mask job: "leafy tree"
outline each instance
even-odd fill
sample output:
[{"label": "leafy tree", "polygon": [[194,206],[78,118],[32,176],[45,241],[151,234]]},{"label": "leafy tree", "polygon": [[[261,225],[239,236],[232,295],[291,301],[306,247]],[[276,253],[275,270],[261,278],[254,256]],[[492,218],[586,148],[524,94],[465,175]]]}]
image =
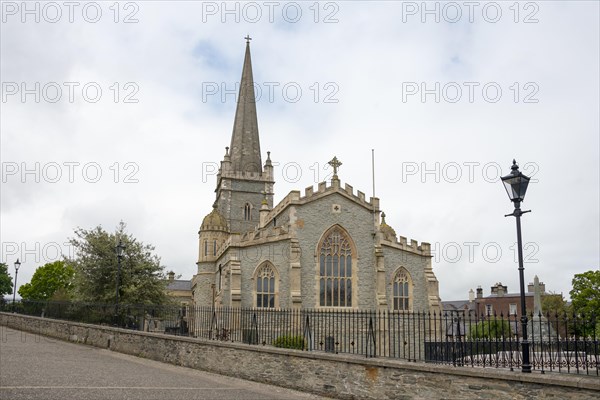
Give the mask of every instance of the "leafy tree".
[{"label": "leafy tree", "polygon": [[588,271],[574,276],[572,283],[573,288],[570,292],[572,303],[573,312],[577,314],[581,318],[580,322],[581,326],[577,333],[583,336],[590,335],[595,331],[596,335],[600,335],[600,269]]},{"label": "leafy tree", "polygon": [[575,275],[572,281],[573,288],[570,292],[570,294],[574,311],[581,314],[589,315],[593,313],[600,314],[600,270],[592,270]]},{"label": "leafy tree", "polygon": [[3,302],[3,296],[6,294],[12,294],[13,286],[12,276],[9,275],[8,270],[8,266],[4,263],[0,263],[0,302]]},{"label": "leafy tree", "polygon": [[26,283],[20,287],[18,292],[24,300],[42,300],[55,299],[52,297],[61,293],[60,299],[68,299],[68,295],[73,286],[74,269],[63,261],[57,261],[43,265],[36,269],[30,283]]},{"label": "leafy tree", "polygon": [[512,333],[509,320],[499,319],[492,319],[477,323],[477,324],[470,327],[470,337],[473,339],[497,339],[506,338],[511,337]]},{"label": "leafy tree", "polygon": [[571,321],[572,311],[571,305],[563,298],[562,294],[558,294],[551,292],[547,294],[542,294],[541,301],[543,315],[547,317],[549,322],[553,327],[557,334],[564,338],[575,334],[574,326]]},{"label": "leafy tree", "polygon": [[551,292],[546,294],[543,294],[541,298],[542,312],[544,315],[548,315],[552,318],[554,318],[558,315],[559,316],[563,316],[570,313],[570,307],[561,294]]},{"label": "leafy tree", "polygon": [[90,230],[79,228],[75,230],[75,237],[69,240],[75,251],[75,256],[66,262],[75,269],[75,295],[78,300],[105,303],[115,303],[118,265],[118,261],[115,248],[120,239],[125,246],[124,255],[121,264],[121,269],[119,283],[119,304],[164,304],[168,301],[165,291],[166,283],[164,272],[164,268],[160,263],[160,257],[151,253],[155,250],[153,246],[142,243],[126,232],[126,224],[122,222],[118,225],[116,233],[108,233],[100,226]]}]

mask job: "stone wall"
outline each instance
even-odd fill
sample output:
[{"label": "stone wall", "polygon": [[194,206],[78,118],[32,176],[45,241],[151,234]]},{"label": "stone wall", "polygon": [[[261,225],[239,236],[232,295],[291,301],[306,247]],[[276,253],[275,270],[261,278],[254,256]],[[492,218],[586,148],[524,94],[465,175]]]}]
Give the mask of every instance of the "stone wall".
[{"label": "stone wall", "polygon": [[[377,309],[375,279],[374,239],[372,235],[374,231],[373,215],[371,211],[354,203],[338,193],[315,200],[307,204],[296,207],[297,227],[297,235],[301,250],[302,282],[302,290],[303,308],[319,308],[318,275],[319,277],[318,262],[316,254],[319,241],[324,233],[331,227],[337,224],[347,231],[356,248],[356,255],[357,259],[352,271],[355,282],[353,296],[353,301],[357,301],[351,306],[368,310]],[[337,204],[341,208],[339,212],[333,212],[332,204]]]},{"label": "stone wall", "polygon": [[4,313],[0,313],[0,325],[61,339],[85,344],[168,363],[280,386],[342,399],[562,399],[597,399],[600,392],[600,379],[596,376],[585,376],[561,374],[525,374],[496,369],[462,368],[421,363],[411,363],[387,359],[372,359],[315,352],[306,352],[240,344],[209,341],[113,328]]}]

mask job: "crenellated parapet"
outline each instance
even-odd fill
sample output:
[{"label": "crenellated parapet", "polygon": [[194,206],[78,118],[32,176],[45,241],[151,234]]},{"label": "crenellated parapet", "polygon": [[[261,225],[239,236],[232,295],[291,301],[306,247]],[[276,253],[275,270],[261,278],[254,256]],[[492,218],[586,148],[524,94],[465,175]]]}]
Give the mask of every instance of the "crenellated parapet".
[{"label": "crenellated parapet", "polygon": [[381,244],[417,254],[431,257],[431,247],[430,243],[426,242],[422,242],[420,243],[416,240],[411,239],[409,243],[407,238],[403,236],[399,236],[399,238],[381,238]]},{"label": "crenellated parapet", "polygon": [[274,227],[270,227],[262,229],[258,229],[252,232],[246,232],[240,236],[239,244],[242,245],[246,244],[248,242],[255,242],[262,239],[276,238],[280,240],[282,236],[287,236],[289,232],[287,227],[281,226]]},{"label": "crenellated parapet", "polygon": [[357,190],[355,194],[353,186],[347,183],[342,188],[339,180],[335,179],[328,184],[328,182],[321,182],[318,184],[317,191],[315,191],[313,186],[310,186],[305,189],[305,195],[298,199],[300,204],[322,197],[333,192],[337,192],[370,210],[379,210],[379,198],[371,196],[367,202],[365,193],[359,190]]},{"label": "crenellated parapet", "polygon": [[271,221],[280,214],[288,207],[294,205],[302,205],[337,192],[355,203],[359,204],[370,211],[379,212],[379,198],[371,196],[367,202],[365,193],[361,191],[354,192],[354,188],[347,184],[341,189],[339,180],[333,180],[330,184],[323,182],[319,183],[316,192],[312,186],[307,187],[304,192],[304,196],[301,196],[301,192],[296,190],[292,191],[273,208],[266,217],[266,223]]}]

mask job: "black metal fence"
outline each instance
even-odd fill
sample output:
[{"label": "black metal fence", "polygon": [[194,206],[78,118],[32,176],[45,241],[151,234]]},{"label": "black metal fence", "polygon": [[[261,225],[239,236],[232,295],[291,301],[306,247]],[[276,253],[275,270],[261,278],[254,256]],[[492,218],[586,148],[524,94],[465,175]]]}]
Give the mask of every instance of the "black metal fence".
[{"label": "black metal fence", "polygon": [[[195,337],[213,340],[245,343],[250,345],[283,347],[309,351],[356,354],[367,357],[386,357],[418,362],[438,363],[464,367],[497,368],[517,369],[521,367],[521,323],[517,316],[480,315],[464,312],[444,312],[440,313],[383,311],[245,308],[133,305],[93,304],[66,302],[45,302],[24,301],[13,304],[7,303],[0,307],[4,311],[95,324],[116,326],[129,329]],[[595,315],[538,315],[529,315],[528,332],[532,368],[543,373],[547,371],[596,375],[600,375],[600,322]]]}]

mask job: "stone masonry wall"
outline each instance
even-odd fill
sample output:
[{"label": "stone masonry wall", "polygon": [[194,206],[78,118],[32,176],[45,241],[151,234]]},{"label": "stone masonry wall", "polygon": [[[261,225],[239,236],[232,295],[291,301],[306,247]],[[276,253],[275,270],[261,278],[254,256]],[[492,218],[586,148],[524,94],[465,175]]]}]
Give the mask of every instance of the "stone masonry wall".
[{"label": "stone masonry wall", "polygon": [[369,359],[349,356],[210,341],[142,332],[4,313],[0,313],[0,332],[3,341],[5,333],[1,328],[6,326],[63,340],[67,340],[173,364],[343,399],[524,399],[597,399],[600,392],[600,379],[596,376],[582,376],[562,374],[525,374],[496,369],[460,368],[420,363],[411,363],[386,359]]},{"label": "stone masonry wall", "polygon": [[384,262],[386,273],[386,292],[389,308],[393,307],[393,289],[392,282],[399,267],[404,267],[410,274],[413,285],[412,299],[413,303],[413,311],[428,311],[429,307],[425,269],[427,265],[428,258],[405,251],[391,248],[383,246]]},{"label": "stone masonry wall", "polygon": [[[359,206],[337,193],[296,208],[296,216],[297,220],[296,225],[297,235],[301,248],[302,282],[303,308],[312,308],[319,307],[319,299],[317,289],[317,279],[318,275],[317,262],[315,255],[319,240],[326,230],[337,223],[346,230],[354,242],[358,255],[357,267],[353,272],[357,280],[355,293],[358,303],[352,305],[361,309],[376,309],[375,271],[374,242],[373,235],[374,229],[373,214],[368,210]],[[339,213],[332,212],[332,204],[336,204],[342,208]]]},{"label": "stone masonry wall", "polygon": [[278,303],[277,308],[290,308],[289,271],[289,240],[258,244],[249,248],[241,248],[240,252],[242,296],[242,307],[255,307],[255,299],[256,281],[254,278],[255,270],[266,261],[270,262],[276,268],[277,274],[277,281]]}]

